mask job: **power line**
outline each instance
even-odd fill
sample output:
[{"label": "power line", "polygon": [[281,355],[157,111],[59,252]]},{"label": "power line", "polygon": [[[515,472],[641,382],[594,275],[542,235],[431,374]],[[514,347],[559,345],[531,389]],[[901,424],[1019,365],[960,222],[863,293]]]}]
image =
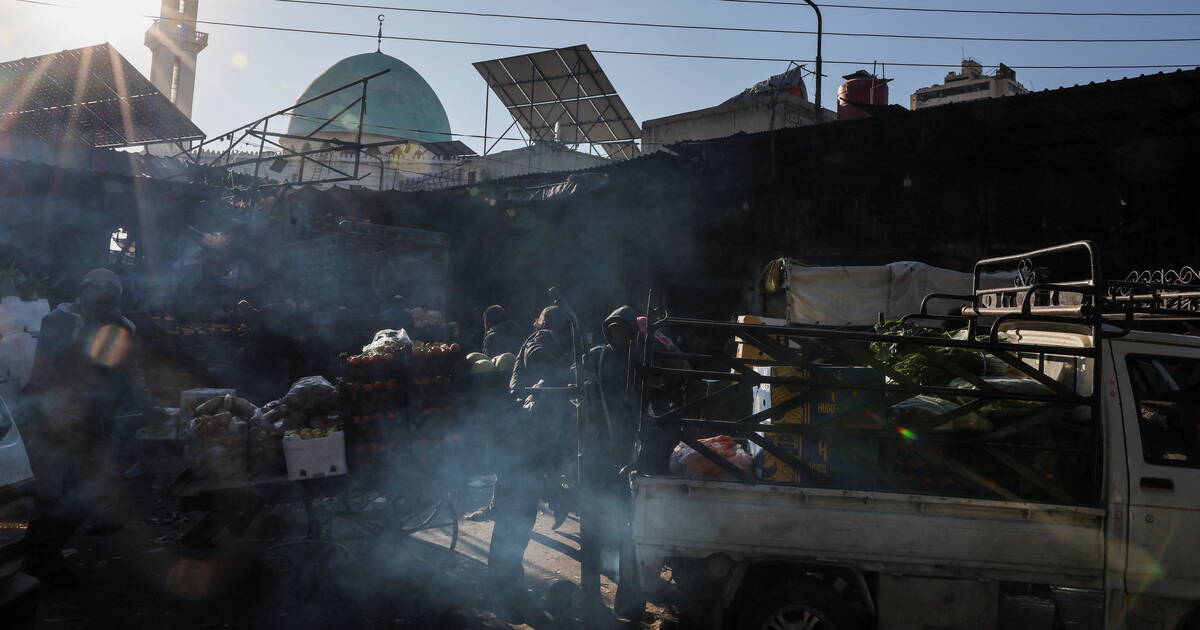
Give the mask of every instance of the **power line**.
[{"label": "power line", "polygon": [[[644,51],[592,49],[592,53],[694,59],[745,61],[785,63],[794,61],[811,63],[811,60],[780,58],[677,53]],[[200,20],[180,20],[200,24],[266,30],[374,39],[377,34],[343,32]],[[383,35],[383,39],[393,40],[523,49],[554,50],[560,47],[528,44],[520,44]],[[1191,67],[1195,64],[1140,64],[1118,65],[1038,65],[1008,64],[1010,68],[1019,69],[1151,69]],[[885,63],[890,66],[952,68],[958,68],[961,64],[903,62],[871,60],[867,61],[823,60],[827,64],[862,66],[877,63]]]},{"label": "power line", "polygon": [[[404,131],[477,138],[485,138],[485,136],[473,134],[466,134],[401,128],[387,125],[364,123],[364,127],[369,126],[382,129]],[[460,156],[466,158],[475,157],[497,163],[526,167],[545,172],[550,172],[549,169],[527,165],[499,159],[491,155],[484,155],[476,154],[472,155]],[[334,119],[302,114],[289,113],[288,116],[316,121],[330,122]],[[507,138],[498,138],[504,140],[525,142],[524,138]],[[337,146],[330,146],[330,152],[336,152],[340,150]],[[487,139],[498,139],[494,136],[486,136]],[[314,141],[319,142],[321,138],[313,138]]]},{"label": "power line", "polygon": [[[891,11],[970,14],[1013,15],[1086,17],[1200,17],[1200,12],[1096,12],[1062,11],[1004,10],[976,9],[957,9],[879,6],[823,3],[819,6],[823,8],[834,8]],[[720,0],[726,2],[734,2],[755,4],[809,6],[805,3],[785,0]]]},{"label": "power line", "polygon": [[[816,31],[785,29],[655,23],[511,14],[401,7],[320,0],[274,0],[284,3],[433,14],[524,20],[652,28],[776,34],[816,35]],[[1200,41],[1200,37],[1156,38],[1043,38],[895,34],[851,32],[827,32],[822,35],[840,37],[912,39],[968,41],[1022,42],[1027,43],[1160,43]]]},{"label": "power line", "polygon": [[[368,127],[379,129],[436,135],[442,136],[476,138],[485,138],[493,140],[501,140],[525,142],[525,138],[519,137],[510,137],[486,136],[479,134],[472,134],[442,131],[437,131],[409,128],[403,128],[376,123],[363,122],[364,131]],[[333,122],[337,119],[326,118],[309,114],[302,114],[293,112],[289,112],[283,115],[295,118],[305,119],[318,122]]]},{"label": "power line", "polygon": [[[784,63],[811,63],[812,60],[788,58],[676,53],[645,51],[600,49],[591,49],[593,53],[604,54],[671,58]],[[204,20],[176,19],[176,21],[197,24],[282,32],[376,39],[376,33],[358,33]],[[1012,69],[1098,70],[1141,70],[1195,67],[1194,63],[1179,64],[1072,65],[1005,64]],[[555,50],[561,47],[529,44],[519,44],[388,35],[382,35],[383,39],[392,40],[479,46],[528,50]],[[904,62],[877,60],[856,61],[844,60],[824,60],[825,64],[856,66],[870,66],[877,63],[900,67],[959,68],[961,64]],[[15,0],[21,2],[74,9],[78,7],[33,0]],[[159,16],[143,15],[149,19],[159,19]]]},{"label": "power line", "polygon": [[[480,138],[488,140],[497,140],[514,141],[526,143],[526,139],[521,137],[508,137],[486,136],[479,134],[470,134],[453,132],[435,131],[407,128],[403,128],[375,123],[367,123],[363,123],[364,130],[368,127],[397,131],[443,135],[454,137]],[[336,119],[328,118],[306,114],[301,114],[290,111],[287,116],[321,122],[332,122]],[[520,166],[527,166],[508,161],[497,159],[490,155],[476,155],[477,157],[484,158],[495,162]],[[335,146],[330,148],[331,152],[339,149]],[[321,141],[318,137],[313,141]],[[531,167],[540,170],[547,171],[536,167]],[[582,144],[590,144],[584,142]]]}]

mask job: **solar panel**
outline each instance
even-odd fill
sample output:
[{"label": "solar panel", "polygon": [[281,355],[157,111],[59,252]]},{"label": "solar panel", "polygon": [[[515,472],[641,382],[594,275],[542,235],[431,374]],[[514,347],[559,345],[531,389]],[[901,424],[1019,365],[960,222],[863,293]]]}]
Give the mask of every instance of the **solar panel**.
[{"label": "solar panel", "polygon": [[599,145],[613,158],[630,158],[637,154],[637,141],[641,136],[641,129],[586,45],[569,47],[481,62],[472,64],[530,138],[535,141],[556,141],[571,145],[586,144]]},{"label": "solar panel", "polygon": [[204,133],[108,43],[0,63],[0,132],[37,136],[52,142],[69,136],[92,147],[117,147],[164,142],[203,139]]}]

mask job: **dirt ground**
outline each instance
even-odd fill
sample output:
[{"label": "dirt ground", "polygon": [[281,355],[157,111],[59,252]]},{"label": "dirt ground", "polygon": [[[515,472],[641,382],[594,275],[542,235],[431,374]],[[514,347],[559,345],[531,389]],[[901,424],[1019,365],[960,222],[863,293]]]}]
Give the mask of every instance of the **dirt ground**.
[{"label": "dirt ground", "polygon": [[[213,547],[194,549],[182,545],[179,539],[202,515],[181,512],[177,501],[165,497],[162,486],[143,478],[129,482],[104,515],[125,525],[109,535],[78,532],[66,546],[67,563],[81,581],[77,588],[44,588],[35,628],[49,630],[252,629],[257,630],[325,628],[547,628],[580,627],[580,620],[564,612],[561,580],[579,583],[579,523],[573,514],[558,530],[552,529],[553,517],[543,509],[524,560],[532,597],[547,611],[516,626],[496,617],[484,581],[492,523],[462,520],[455,550],[449,553],[450,527],[436,527],[397,541],[370,535],[351,518],[337,514],[338,505],[324,505],[335,515],[327,522],[334,544],[305,541],[307,515],[298,503],[266,507],[239,538],[223,532]],[[457,511],[466,512],[485,501],[490,489],[477,482]],[[601,627],[636,628],[655,620],[656,614],[634,623],[612,620],[593,620]],[[611,607],[615,586],[606,576],[602,585],[603,597]],[[432,524],[449,523],[439,517]]]}]

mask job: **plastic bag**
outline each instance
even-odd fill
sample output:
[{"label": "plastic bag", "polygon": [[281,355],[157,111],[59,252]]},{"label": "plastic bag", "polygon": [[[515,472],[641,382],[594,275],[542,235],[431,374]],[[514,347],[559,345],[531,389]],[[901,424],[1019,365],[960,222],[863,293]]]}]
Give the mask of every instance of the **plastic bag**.
[{"label": "plastic bag", "polygon": [[362,353],[375,354],[379,354],[394,353],[401,349],[412,347],[413,343],[409,335],[405,329],[396,330],[392,329],[385,329],[379,331],[375,334],[371,343],[362,348]]},{"label": "plastic bag", "polygon": [[892,405],[893,422],[919,430],[929,430],[941,432],[959,432],[984,433],[992,431],[994,427],[992,422],[978,412],[970,412],[933,426],[931,424],[944,414],[951,412],[959,408],[959,404],[953,401],[926,395],[919,395]]},{"label": "plastic bag", "polygon": [[[1049,403],[1037,401],[1015,400],[997,400],[980,409],[979,413],[992,420],[1004,420],[1028,415],[1040,409],[1050,407]],[[1006,392],[1035,395],[1045,395],[1053,393],[1048,387],[1031,378],[1006,378],[986,377],[982,379],[996,389]],[[976,389],[974,385],[962,379],[954,379],[948,386],[962,389]],[[961,402],[971,402],[973,397],[958,397]]]},{"label": "plastic bag", "polygon": [[[691,447],[681,442],[675,448],[670,459],[669,470],[672,475],[700,478],[727,479],[733,477],[725,469],[719,466]],[[699,440],[699,442],[740,469],[749,472],[753,463],[751,457],[731,436],[721,435]]]},{"label": "plastic bag", "polygon": [[297,380],[291,387],[286,395],[280,400],[280,404],[293,411],[312,412],[321,412],[331,410],[338,405],[338,390],[328,380],[321,376],[309,376]]}]

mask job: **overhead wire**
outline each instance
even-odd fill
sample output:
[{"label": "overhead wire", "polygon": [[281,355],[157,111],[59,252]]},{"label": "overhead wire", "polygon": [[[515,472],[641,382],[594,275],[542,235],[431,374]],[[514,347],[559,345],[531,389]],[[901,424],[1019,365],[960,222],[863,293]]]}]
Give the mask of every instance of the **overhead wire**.
[{"label": "overhead wire", "polygon": [[[526,139],[522,137],[509,137],[487,136],[479,134],[473,134],[405,128],[375,123],[364,123],[364,128],[369,127],[388,130],[451,136],[497,140],[515,141],[526,143]],[[300,114],[292,112],[284,115],[320,122],[331,122],[335,119],[307,114]],[[489,155],[481,156],[499,163],[518,165],[512,162],[496,159]],[[338,150],[335,146],[330,150]],[[537,170],[547,170],[534,167]],[[589,144],[585,142],[579,144]]]},{"label": "overhead wire", "polygon": [[[181,18],[176,21],[195,24],[270,31],[400,41],[408,41],[529,50],[558,50],[560,46],[537,45],[392,35],[379,35],[375,33],[361,33],[207,20]],[[592,53],[599,54],[670,58],[781,63],[813,63],[808,59],[663,52],[636,50],[590,49]],[[1095,70],[1144,70],[1195,67],[1196,63],[1170,64],[1118,64],[1096,65],[1028,64],[1009,63],[1005,66],[1016,69]],[[961,64],[906,62],[879,60],[836,60],[826,59],[822,62],[827,65],[868,66],[879,63],[894,67],[959,68]],[[40,0],[14,0],[18,2],[74,9],[78,7],[72,5],[54,4]],[[160,16],[144,15],[147,19],[159,19]]]},{"label": "overhead wire", "polygon": [[[1095,12],[1077,11],[1019,10],[985,9],[959,9],[916,7],[883,6],[829,3],[821,2],[820,8],[831,8],[888,11],[971,14],[1080,17],[1200,17],[1200,12],[1136,12],[1114,11]],[[720,0],[726,2],[773,5],[810,6],[805,2],[786,0]]]},{"label": "overhead wire", "polygon": [[[652,28],[778,34],[817,35],[817,31],[805,30],[704,25],[693,25],[559,17],[404,7],[323,0],[273,0],[280,3],[432,14],[521,20]],[[1138,38],[1049,38],[931,35],[824,31],[823,36],[865,38],[919,39],[932,40],[1013,42],[1032,43],[1163,43],[1200,41],[1200,37]]]},{"label": "overhead wire", "polygon": [[[405,128],[375,123],[364,123],[364,128],[369,127],[376,129],[381,129],[414,133],[422,133],[455,137],[480,138],[491,140],[515,141],[525,143],[526,139],[522,137],[510,137],[486,136],[479,134],[471,134],[454,132],[423,130],[424,129]],[[312,115],[290,112],[282,115],[319,122],[333,122],[335,119]],[[513,162],[498,159],[489,156],[480,156],[494,162],[508,164],[519,165]],[[340,150],[338,146],[329,146],[329,152],[335,152]],[[532,167],[536,170],[546,171],[547,169]],[[241,141],[240,143],[252,143],[252,141]],[[314,138],[314,141],[319,142],[320,138]]]},{"label": "overhead wire", "polygon": [[[369,127],[373,128],[443,136],[475,138],[485,138],[495,140],[519,141],[524,142],[526,138],[520,137],[501,137],[493,135],[485,136],[481,134],[474,134],[454,132],[429,130],[410,128],[404,128],[376,123],[363,123],[364,128]],[[300,118],[318,122],[332,122],[336,119],[327,118],[310,114],[302,114],[293,112],[289,112],[281,115],[283,115],[295,118]]]}]

